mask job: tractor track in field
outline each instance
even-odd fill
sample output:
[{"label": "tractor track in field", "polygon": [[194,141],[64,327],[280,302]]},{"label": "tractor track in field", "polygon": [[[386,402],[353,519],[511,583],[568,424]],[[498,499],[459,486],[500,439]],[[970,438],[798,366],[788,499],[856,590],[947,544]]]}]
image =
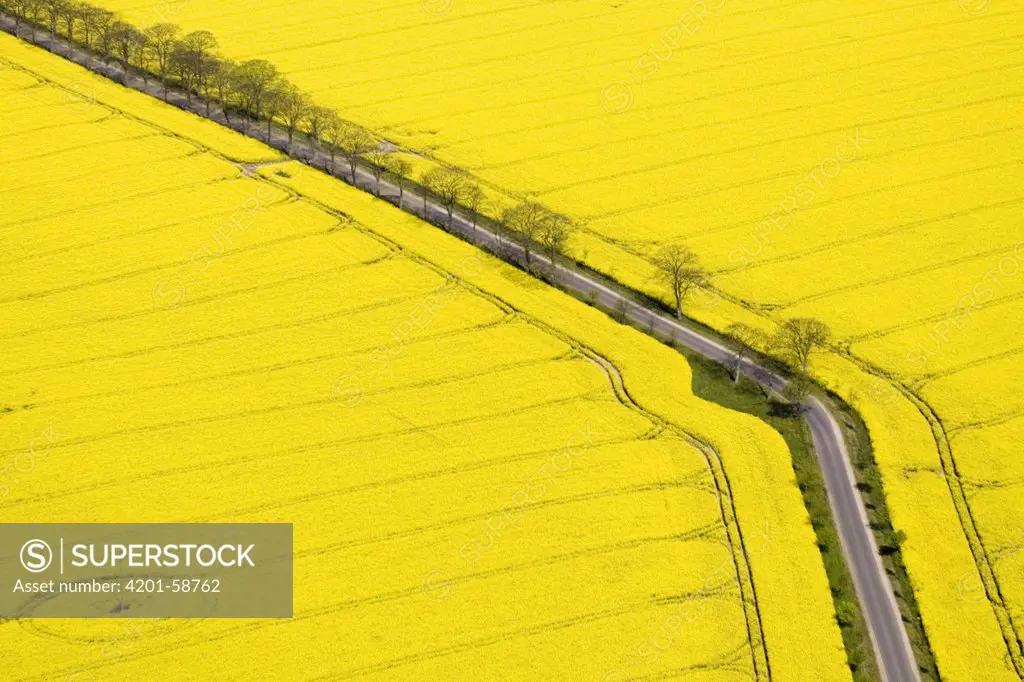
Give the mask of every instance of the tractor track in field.
[{"label": "tractor track in field", "polygon": [[[624,379],[617,366],[606,358],[586,348],[584,354],[606,374],[614,392],[621,403],[640,413],[663,429],[668,429],[677,437],[696,449],[704,460],[714,484],[714,493],[719,502],[722,524],[726,532],[736,580],[739,587],[748,633],[755,680],[771,680],[771,669],[752,572],[743,537],[738,521],[730,483],[718,452],[709,444],[673,425],[647,410],[633,400],[625,385]],[[753,613],[747,613],[747,607],[752,609]]]},{"label": "tractor track in field", "polygon": [[[805,404],[806,417],[822,472],[845,559],[852,575],[884,682],[917,682],[920,678],[914,654],[872,532],[868,524],[864,502],[858,489],[845,439],[835,413],[836,407],[825,400],[810,396]],[[735,352],[709,332],[688,327],[638,298],[635,292],[622,285],[574,266],[556,266],[540,253],[532,259],[559,286],[611,310],[617,310],[626,319],[656,334],[666,335],[716,363],[729,365],[735,361]],[[266,127],[248,126],[242,131],[237,121],[228,122],[217,107],[206,114],[198,97],[189,106],[183,93],[168,90],[168,101],[173,105],[229,127],[264,142],[300,162],[322,170],[368,192],[374,192],[375,180],[370,164],[358,163],[354,178],[335,169],[326,154],[302,144],[291,147],[283,130],[263,135]],[[439,202],[424,199],[421,188],[413,186],[403,190],[408,201],[400,208],[437,225],[449,224],[448,231],[517,265],[524,261],[522,248],[501,236],[487,221],[472,220],[468,211],[457,209],[449,223],[447,212]],[[24,35],[17,35],[123,85],[161,99],[162,88],[155,80],[148,83],[59,38],[55,40],[40,29],[32,42]],[[770,368],[746,357],[737,369],[770,391],[782,392],[787,380]],[[398,204],[399,188],[381,179],[378,196]],[[244,175],[257,175],[262,164],[237,164]],[[0,27],[14,35],[13,20],[0,12]],[[761,666],[755,649],[755,674],[769,675],[766,658]],[[742,553],[742,536],[735,538]]]}]

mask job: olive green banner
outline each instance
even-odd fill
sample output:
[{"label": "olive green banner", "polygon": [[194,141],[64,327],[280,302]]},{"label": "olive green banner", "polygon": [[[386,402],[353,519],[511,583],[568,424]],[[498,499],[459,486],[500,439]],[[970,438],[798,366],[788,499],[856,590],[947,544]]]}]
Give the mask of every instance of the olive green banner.
[{"label": "olive green banner", "polygon": [[291,524],[0,524],[0,618],[291,618],[293,613],[293,530]]}]

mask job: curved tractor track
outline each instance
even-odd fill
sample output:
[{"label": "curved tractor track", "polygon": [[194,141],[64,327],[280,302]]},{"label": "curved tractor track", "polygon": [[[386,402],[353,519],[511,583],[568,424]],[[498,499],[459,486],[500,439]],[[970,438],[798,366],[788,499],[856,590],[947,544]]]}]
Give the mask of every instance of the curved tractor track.
[{"label": "curved tractor track", "polygon": [[[846,562],[850,567],[884,682],[916,682],[920,679],[914,655],[867,519],[864,503],[857,489],[847,446],[832,406],[812,396],[805,402],[806,416],[822,471]],[[736,353],[708,333],[686,327],[662,312],[637,302],[628,288],[572,267],[554,266],[543,254],[531,254],[531,261],[545,270],[548,278],[563,288],[621,314],[624,318],[653,333],[671,337],[714,362],[732,366]],[[456,209],[449,222],[447,210],[438,202],[424,199],[420,189],[406,187],[404,210],[439,225],[448,224],[448,230],[513,262],[524,262],[523,248],[501,237],[486,221],[471,220],[469,212]],[[37,31],[34,42],[91,70],[118,80],[124,85],[161,99],[162,91],[156,80],[145,84],[141,78],[126,74],[60,38],[55,40],[42,31]],[[356,186],[371,193],[378,184],[369,164],[358,163],[354,178],[331,168],[329,156],[319,151],[310,152],[308,144],[296,144],[290,156],[348,180]],[[738,370],[771,391],[780,392],[786,385],[785,378],[752,360],[744,358]],[[207,115],[197,97],[190,106],[182,92],[168,90],[168,101],[177,106],[229,126],[216,106]],[[279,130],[264,138],[264,129],[249,128],[243,133],[264,141],[281,151],[289,151],[287,134]],[[379,184],[379,195],[396,203],[400,188],[382,179]],[[13,20],[0,12],[0,28],[15,34]],[[755,661],[755,670],[768,675],[766,656],[762,662]],[[765,650],[755,643],[755,660]],[[751,633],[751,640],[760,640],[760,633]]]}]

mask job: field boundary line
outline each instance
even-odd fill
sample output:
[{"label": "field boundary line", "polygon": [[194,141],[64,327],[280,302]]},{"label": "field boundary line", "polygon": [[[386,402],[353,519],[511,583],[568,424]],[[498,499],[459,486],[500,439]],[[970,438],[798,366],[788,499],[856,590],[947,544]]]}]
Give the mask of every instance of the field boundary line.
[{"label": "field boundary line", "polygon": [[[581,350],[606,373],[613,389],[621,402],[672,433],[701,453],[715,486],[715,493],[718,500],[722,523],[726,531],[747,626],[755,679],[771,681],[772,677],[756,591],[746,547],[738,521],[730,483],[719,454],[712,446],[638,404],[629,393],[620,370],[610,360],[581,344]],[[753,617],[747,610],[753,609]]]},{"label": "field boundary line", "polygon": [[[676,340],[717,363],[729,364],[735,354],[718,334],[689,320],[678,321],[669,317],[656,302],[643,294],[577,263],[560,267],[538,253],[532,258],[547,273],[535,275],[564,289],[581,294],[612,309],[621,309],[625,318],[650,327],[651,333],[668,331]],[[467,217],[475,214],[458,205],[449,224],[445,208],[418,184],[408,183],[404,193],[410,198],[403,210],[433,224],[514,265],[523,264],[522,247],[490,231],[487,219],[470,221]],[[246,136],[268,144],[299,162],[323,170],[355,187],[372,193],[375,182],[371,164],[359,162],[353,175],[338,171],[323,153],[314,149],[304,154],[290,146],[280,130],[276,136],[271,128],[263,140],[260,127],[242,131],[226,122],[215,108],[207,115],[199,109],[200,97],[190,107],[180,92],[169,88],[171,105],[224,125]],[[899,612],[884,609],[873,614],[865,608],[868,625],[872,632],[879,625],[901,635],[893,638],[893,649],[886,655],[874,648],[884,678],[890,682],[920,679]],[[40,32],[33,41],[19,35],[25,42],[51,48],[52,52],[131,89],[140,90],[158,99],[159,84],[142,84],[141,79],[110,66],[91,54],[70,45],[61,38]],[[775,371],[748,358],[739,369],[756,382],[777,391],[785,387],[786,379]],[[866,543],[868,553],[878,555],[873,536],[862,537],[854,524],[833,509],[841,533],[846,529],[858,543]],[[849,457],[844,439],[829,433],[818,434],[831,446],[829,457],[840,457],[849,467]],[[813,401],[804,407],[828,423],[833,423],[834,398],[826,398],[827,405]],[[393,183],[381,181],[379,197],[394,204],[399,190]],[[877,578],[884,584],[883,599],[892,600],[892,585],[883,571]],[[0,11],[0,27],[13,34],[13,21]],[[849,553],[843,552],[852,574],[860,570],[875,570],[856,566]],[[863,511],[864,503],[856,487],[851,485],[852,494]],[[423,211],[414,206],[416,196],[423,200]],[[64,46],[64,54],[57,51],[58,46]],[[864,595],[857,595],[863,605]]]},{"label": "field boundary line", "polygon": [[885,379],[910,401],[927,422],[932,433],[938,453],[943,476],[952,499],[965,538],[969,546],[985,592],[986,598],[993,610],[1000,626],[1010,662],[1018,676],[1024,679],[1024,641],[1003,595],[999,580],[973,515],[959,470],[944,424],[928,403],[900,381],[891,378],[885,373],[865,363],[857,363],[880,379]]}]

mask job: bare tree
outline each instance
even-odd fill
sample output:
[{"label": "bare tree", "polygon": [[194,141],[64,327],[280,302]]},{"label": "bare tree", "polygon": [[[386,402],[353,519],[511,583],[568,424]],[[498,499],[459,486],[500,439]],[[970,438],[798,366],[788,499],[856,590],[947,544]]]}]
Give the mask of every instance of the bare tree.
[{"label": "bare tree", "polygon": [[550,218],[551,213],[547,208],[535,201],[525,201],[505,209],[501,215],[501,222],[513,235],[524,251],[526,270],[531,269],[531,248],[537,242],[542,231]]},{"label": "bare tree", "polygon": [[399,207],[404,209],[404,195],[405,187],[412,169],[412,164],[406,159],[394,154],[390,154],[386,160],[385,165],[385,172],[389,178],[393,180],[397,186],[399,191]]},{"label": "bare tree", "polygon": [[504,250],[505,242],[509,229],[504,221],[505,216],[509,208],[503,199],[499,197],[493,200],[491,207],[492,215],[498,216],[497,220],[493,221],[492,228],[497,240],[496,250],[500,253]]},{"label": "bare tree", "polygon": [[574,222],[564,214],[550,213],[543,222],[538,236],[540,244],[544,246],[547,251],[548,257],[553,269],[557,272],[559,256],[567,256],[569,242],[576,229]]},{"label": "bare tree", "polygon": [[66,26],[66,33],[69,41],[74,41],[74,33],[76,22],[81,18],[85,7],[84,3],[73,0],[69,0],[63,4],[63,6],[61,14]]},{"label": "bare tree", "polygon": [[42,0],[41,7],[47,18],[51,40],[51,51],[56,51],[57,29],[57,22],[63,13],[65,5],[64,0]]},{"label": "bare tree", "polygon": [[480,215],[486,200],[486,195],[478,184],[472,182],[466,190],[463,202],[467,208],[471,210],[472,232],[473,240],[476,241],[477,226]]},{"label": "bare tree", "polygon": [[420,176],[422,199],[422,217],[426,220],[428,217],[428,200],[429,192],[424,184],[425,172]]},{"label": "bare tree", "polygon": [[148,46],[148,40],[145,33],[133,27],[128,37],[131,43],[129,63],[137,68],[143,79],[144,85],[148,85],[148,80],[150,72],[150,54]]},{"label": "bare tree", "polygon": [[[214,67],[214,51],[218,45],[216,38],[208,31],[193,31],[183,37],[178,43],[172,52],[172,59],[179,62],[177,70],[182,79],[190,105],[193,91],[201,94],[209,90],[209,83]],[[207,114],[209,112],[209,99],[206,103]],[[188,75],[182,75],[183,70]]]},{"label": "bare tree", "polygon": [[4,9],[8,11],[13,15],[15,23],[15,34],[17,35],[22,22],[27,20],[27,16],[30,9],[31,3],[27,0],[8,0],[3,3]]},{"label": "bare tree", "polygon": [[324,135],[324,127],[330,116],[330,112],[323,107],[315,105],[311,105],[306,117],[309,132],[310,150],[314,155],[318,144],[322,143]]},{"label": "bare tree", "polygon": [[106,10],[90,6],[86,6],[82,13],[82,21],[84,29],[84,43],[86,47],[92,47],[92,37],[95,35],[101,35],[104,27],[113,22],[113,14]]},{"label": "bare tree", "polygon": [[95,28],[98,40],[98,48],[105,64],[109,61],[114,52],[114,43],[118,22],[114,13],[106,10],[101,9],[94,14]]},{"label": "bare tree", "polygon": [[309,118],[314,107],[309,97],[295,86],[289,83],[285,83],[282,89],[282,98],[280,110],[280,116],[288,132],[288,144],[290,149],[293,142],[294,130]]},{"label": "bare tree", "polygon": [[733,323],[726,328],[725,332],[733,341],[732,345],[734,352],[733,375],[734,382],[738,383],[744,360],[750,356],[752,351],[763,350],[768,340],[766,334],[759,329],[743,323]]},{"label": "bare tree", "polygon": [[801,367],[803,375],[806,377],[808,373],[810,358],[814,350],[825,346],[831,338],[831,331],[827,324],[814,318],[801,318],[789,318],[782,322],[778,333],[774,340],[776,346],[785,357]]},{"label": "bare tree", "polygon": [[136,54],[143,49],[145,42],[144,35],[133,26],[124,22],[119,21],[114,24],[112,36],[113,47],[121,64],[124,77],[127,78],[130,66],[136,62]]},{"label": "bare tree", "polygon": [[221,85],[220,74],[222,59],[214,54],[197,55],[196,64],[196,84],[205,102],[205,113],[209,117],[211,113],[211,106],[215,93],[219,94]]},{"label": "bare tree", "polygon": [[378,148],[366,153],[365,157],[371,165],[371,171],[374,177],[375,183],[375,195],[380,197],[380,182],[382,174],[386,171],[390,156],[392,151]]},{"label": "bare tree", "polygon": [[232,71],[232,88],[238,99],[240,107],[245,114],[246,128],[249,121],[258,120],[262,113],[266,95],[278,77],[277,68],[265,60],[254,59],[239,63]]},{"label": "bare tree", "polygon": [[286,95],[285,90],[286,85],[284,81],[278,80],[268,89],[264,97],[264,103],[263,107],[264,113],[267,123],[266,141],[271,142],[272,126],[274,120],[283,109]]},{"label": "bare tree", "polygon": [[334,111],[326,111],[322,127],[322,140],[327,148],[330,158],[330,165],[329,170],[333,174],[335,170],[335,158],[338,151],[342,136],[344,132],[345,125]]},{"label": "bare tree", "polygon": [[32,40],[35,40],[36,34],[36,27],[38,23],[40,14],[45,11],[45,0],[23,0],[26,7],[26,18],[29,24]]},{"label": "bare tree", "polygon": [[163,88],[164,99],[167,100],[167,76],[171,57],[180,29],[177,25],[169,23],[159,23],[144,29],[148,40],[149,49],[154,58]]},{"label": "bare tree", "polygon": [[183,44],[178,40],[174,45],[171,52],[169,66],[172,73],[177,80],[180,86],[185,92],[189,106],[192,102],[193,85],[194,75],[191,56]]},{"label": "bare tree", "polygon": [[216,91],[227,124],[231,123],[230,115],[231,99],[233,94],[234,72],[236,66],[233,61],[223,58],[213,58],[209,80],[212,86]]},{"label": "bare tree", "polygon": [[337,147],[349,162],[351,184],[356,185],[356,170],[358,162],[364,155],[377,148],[378,142],[367,130],[352,123],[342,122],[337,141]]},{"label": "bare tree", "polygon": [[670,290],[673,296],[677,318],[683,319],[683,307],[687,298],[694,288],[705,285],[709,279],[701,266],[697,255],[687,247],[675,244],[671,244],[664,247],[657,252],[652,261],[657,269],[656,275],[663,285]]},{"label": "bare tree", "polygon": [[42,0],[15,0],[12,10],[15,15],[16,28],[23,21],[28,25],[30,33],[31,40],[35,41],[36,20],[42,8]]},{"label": "bare tree", "polygon": [[454,207],[462,201],[472,183],[467,175],[460,170],[439,166],[426,172],[422,177],[422,184],[441,201],[447,213],[447,224],[450,230],[453,222]]},{"label": "bare tree", "polygon": [[15,35],[17,36],[21,23],[24,19],[24,4],[23,0],[0,0],[0,8],[12,15],[14,19],[15,29]]},{"label": "bare tree", "polygon": [[211,56],[218,47],[219,44],[216,38],[210,31],[202,30],[190,32],[181,38],[181,42],[185,49],[193,54],[193,59]]}]

